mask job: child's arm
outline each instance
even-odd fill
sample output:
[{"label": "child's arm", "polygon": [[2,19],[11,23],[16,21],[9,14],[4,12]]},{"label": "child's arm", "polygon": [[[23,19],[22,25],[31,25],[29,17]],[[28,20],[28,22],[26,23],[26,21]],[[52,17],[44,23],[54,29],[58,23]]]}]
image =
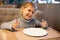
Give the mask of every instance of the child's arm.
[{"label": "child's arm", "polygon": [[2,29],[8,29],[12,30],[12,28],[16,28],[14,27],[18,25],[18,22],[15,20],[17,19],[14,20],[10,22],[2,23],[0,27]]},{"label": "child's arm", "polygon": [[41,22],[39,20],[35,19],[35,27],[41,27]]},{"label": "child's arm", "polygon": [[10,22],[5,22],[7,23],[2,23],[0,27],[2,29],[8,29],[12,30],[12,28],[10,24]]}]

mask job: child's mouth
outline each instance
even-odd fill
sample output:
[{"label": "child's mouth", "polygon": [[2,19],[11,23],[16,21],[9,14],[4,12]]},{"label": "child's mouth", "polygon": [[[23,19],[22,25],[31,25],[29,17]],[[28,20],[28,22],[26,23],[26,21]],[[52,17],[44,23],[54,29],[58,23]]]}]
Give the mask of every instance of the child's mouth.
[{"label": "child's mouth", "polygon": [[26,16],[30,18],[33,16]]},{"label": "child's mouth", "polygon": [[30,15],[25,15],[28,17],[33,17]]}]

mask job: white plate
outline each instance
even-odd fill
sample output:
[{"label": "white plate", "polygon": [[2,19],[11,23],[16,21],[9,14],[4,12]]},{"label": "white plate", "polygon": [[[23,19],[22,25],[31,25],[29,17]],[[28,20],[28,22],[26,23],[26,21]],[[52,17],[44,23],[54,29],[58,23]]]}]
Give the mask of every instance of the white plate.
[{"label": "white plate", "polygon": [[41,28],[27,28],[23,30],[24,33],[31,36],[44,36],[48,34],[47,31]]}]

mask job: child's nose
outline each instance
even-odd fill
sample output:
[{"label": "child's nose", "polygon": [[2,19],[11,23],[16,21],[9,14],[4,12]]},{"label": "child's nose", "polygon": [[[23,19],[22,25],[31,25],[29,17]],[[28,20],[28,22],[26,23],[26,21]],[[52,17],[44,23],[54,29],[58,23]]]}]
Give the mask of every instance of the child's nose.
[{"label": "child's nose", "polygon": [[32,11],[31,13],[30,11],[30,15],[33,15]]}]

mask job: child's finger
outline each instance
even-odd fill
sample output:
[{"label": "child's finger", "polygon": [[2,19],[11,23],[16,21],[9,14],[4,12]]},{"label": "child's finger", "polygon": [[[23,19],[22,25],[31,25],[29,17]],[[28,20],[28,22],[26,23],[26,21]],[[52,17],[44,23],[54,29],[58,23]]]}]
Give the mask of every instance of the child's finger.
[{"label": "child's finger", "polygon": [[15,28],[16,28],[19,23],[20,22],[16,19],[15,23],[12,25],[14,29]]},{"label": "child's finger", "polygon": [[43,22],[44,22],[43,18],[42,21]]},{"label": "child's finger", "polygon": [[16,20],[16,24],[19,24],[19,22],[20,21]]},{"label": "child's finger", "polygon": [[47,23],[47,21],[43,19],[42,18],[42,23]]}]

